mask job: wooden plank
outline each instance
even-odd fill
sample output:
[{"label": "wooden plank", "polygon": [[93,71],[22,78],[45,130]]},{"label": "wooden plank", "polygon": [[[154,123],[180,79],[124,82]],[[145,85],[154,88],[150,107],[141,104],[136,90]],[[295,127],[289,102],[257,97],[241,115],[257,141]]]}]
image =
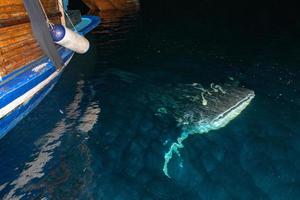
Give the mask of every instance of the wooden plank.
[{"label": "wooden plank", "polygon": [[30,39],[30,40],[25,41],[27,42],[21,41],[23,42],[14,43],[9,45],[4,48],[1,48],[2,55],[4,55],[9,52],[14,52],[15,50],[25,46],[25,47],[32,44],[37,44],[35,40],[34,39]]},{"label": "wooden plank", "polygon": [[[0,19],[0,28],[3,28],[17,25],[21,24],[28,23],[30,22],[29,18],[27,16],[25,17],[12,18],[6,19]],[[63,15],[59,12],[51,14],[48,14],[48,17],[50,21],[58,17],[60,18]]]},{"label": "wooden plank", "polygon": [[[14,2],[3,4],[3,0],[1,0],[0,3],[0,11],[2,13],[0,14],[5,13],[12,15],[16,15],[19,13],[26,13],[26,10],[24,6],[23,1]],[[59,8],[58,2],[55,0],[42,0],[43,7],[47,13],[51,14],[52,13],[56,13],[60,11]]]},{"label": "wooden plank", "polygon": [[[0,19],[5,19],[9,17],[22,17],[27,16],[27,13],[25,8],[23,4],[21,5],[17,5],[17,4],[15,5],[8,5],[0,6]],[[45,3],[45,5],[43,6],[47,14],[51,14],[55,13],[60,12],[58,5],[55,1],[51,1],[50,3]]]},{"label": "wooden plank", "polygon": [[[0,29],[0,48],[3,48],[10,45],[12,43],[17,43],[21,41],[29,40],[33,38],[34,38],[32,32],[31,27],[29,23],[25,24],[23,24],[9,27],[1,28]],[[56,19],[50,20],[54,23],[59,24],[60,22],[60,18],[58,17],[54,18]]]},{"label": "wooden plank", "polygon": [[23,5],[23,1],[21,0],[1,0],[0,2],[0,6],[13,5]]},{"label": "wooden plank", "polygon": [[[6,6],[19,5],[24,6],[23,1],[24,0],[1,0],[0,3],[0,7],[2,6]],[[43,6],[48,7],[52,5],[56,5],[58,4],[56,0],[41,0]]]},{"label": "wooden plank", "polygon": [[4,71],[6,75],[7,74],[10,73],[15,70],[19,68],[32,62],[37,59],[38,59],[43,55],[42,51],[38,48],[35,48],[28,52],[24,52],[20,54],[17,54],[12,57],[8,60],[4,60],[4,66],[2,67],[2,71]]},{"label": "wooden plank", "polygon": [[10,38],[4,41],[0,41],[0,46],[3,47],[10,45],[10,44],[19,42],[28,40],[32,39],[32,36],[30,34],[26,34],[26,35],[15,37]]},{"label": "wooden plank", "polygon": [[9,39],[13,37],[19,37],[17,36],[27,35],[32,33],[31,28],[29,23],[25,24],[21,25],[23,26],[16,26],[13,28],[0,28],[0,41],[8,40]]},{"label": "wooden plank", "polygon": [[39,45],[34,41],[30,43],[25,43],[17,47],[14,46],[13,49],[13,51],[2,51],[2,55],[3,57],[8,59],[17,54],[21,54],[26,51],[28,52],[28,49],[30,49],[29,53],[32,49],[39,48]]}]

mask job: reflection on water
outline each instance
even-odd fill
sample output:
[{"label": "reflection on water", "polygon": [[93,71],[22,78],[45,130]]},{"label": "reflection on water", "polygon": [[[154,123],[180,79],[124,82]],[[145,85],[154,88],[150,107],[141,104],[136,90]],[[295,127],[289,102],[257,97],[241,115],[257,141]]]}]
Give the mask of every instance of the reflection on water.
[{"label": "reflection on water", "polygon": [[70,105],[66,107],[66,111],[63,118],[60,120],[50,132],[45,134],[39,139],[34,144],[37,145],[37,151],[32,156],[30,161],[26,163],[23,171],[19,174],[17,178],[10,183],[6,183],[1,187],[1,191],[2,190],[7,187],[11,187],[11,188],[8,194],[4,196],[4,199],[20,199],[25,196],[24,191],[25,193],[24,187],[33,180],[37,181],[36,180],[43,177],[45,174],[45,167],[51,160],[55,151],[63,142],[62,137],[67,132],[72,132],[74,128],[78,124],[78,129],[82,132],[86,133],[90,131],[96,123],[99,115],[100,111],[99,105],[93,101],[87,108],[82,117],[80,117],[81,113],[81,109],[80,106],[84,96],[83,88],[84,86],[84,81],[78,81],[77,85],[76,94],[73,100]]},{"label": "reflection on water", "polygon": [[[300,115],[299,84],[298,77],[300,73],[297,62],[290,56],[300,52],[298,48],[285,48],[287,37],[278,37],[273,41],[269,38],[255,38],[250,41],[249,37],[226,37],[226,30],[221,30],[210,24],[202,24],[192,19],[161,24],[154,24],[142,18],[135,12],[116,12],[104,13],[103,25],[87,36],[91,41],[91,51],[83,56],[75,56],[58,84],[37,109],[26,118],[0,142],[0,198],[31,199],[122,199],[126,200],[157,199],[299,199],[300,149],[299,129]],[[180,150],[181,157],[174,156],[168,167],[172,179],[167,178],[162,171],[165,154],[181,132],[177,122],[167,115],[168,109],[154,107],[153,101],[169,100],[159,93],[164,87],[179,84],[199,83],[208,89],[211,83],[238,85],[255,91],[256,97],[247,109],[226,127],[205,135],[192,135],[183,142],[184,148]],[[285,54],[278,53],[283,47]],[[273,46],[262,45],[270,42]]]},{"label": "reflection on water", "polygon": [[140,5],[139,0],[83,0],[83,2],[90,8],[89,13],[92,14],[96,15],[98,12],[113,11],[117,10],[118,11],[136,11],[139,9]]},{"label": "reflection on water", "polygon": [[22,171],[18,178],[13,181],[10,185],[14,187],[10,191],[3,199],[9,199],[13,198],[16,199],[20,199],[24,194],[18,196],[14,193],[19,189],[22,189],[27,183],[36,178],[41,178],[44,174],[43,169],[46,164],[52,159],[54,151],[61,143],[61,138],[63,134],[67,131],[67,128],[71,125],[67,125],[66,122],[67,118],[76,118],[76,115],[78,115],[79,104],[81,100],[83,95],[81,89],[83,82],[79,82],[76,96],[75,96],[74,100],[67,109],[66,117],[56,124],[54,129],[50,132],[46,134],[37,142],[39,146],[39,152],[34,154],[33,161],[28,162],[25,164],[26,168]]},{"label": "reflection on water", "polygon": [[98,13],[101,17],[102,21],[102,25],[92,32],[100,37],[96,38],[94,44],[97,45],[97,49],[99,48],[104,49],[102,53],[106,54],[111,52],[112,53],[115,51],[118,46],[120,42],[126,40],[126,34],[130,32],[136,25],[134,22],[136,21],[138,16],[136,12],[128,11],[112,10],[114,11],[107,11]]},{"label": "reflection on water", "polygon": [[84,114],[80,119],[79,121],[78,130],[84,132],[82,133],[87,133],[92,130],[94,126],[97,122],[99,114],[101,110],[98,104],[99,103],[92,102],[87,108]]}]

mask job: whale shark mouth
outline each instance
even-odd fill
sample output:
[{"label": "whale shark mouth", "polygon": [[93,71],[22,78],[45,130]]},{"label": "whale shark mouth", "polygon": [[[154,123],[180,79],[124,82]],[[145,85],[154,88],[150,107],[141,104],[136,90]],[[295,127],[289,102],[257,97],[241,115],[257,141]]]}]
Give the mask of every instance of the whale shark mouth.
[{"label": "whale shark mouth", "polygon": [[177,125],[182,131],[181,135],[177,139],[176,141],[172,143],[168,151],[165,153],[163,171],[166,176],[170,177],[168,170],[168,162],[172,159],[174,154],[180,156],[179,148],[180,149],[184,147],[183,142],[185,140],[191,135],[196,134],[203,134],[212,130],[216,130],[226,126],[231,121],[237,117],[250,103],[255,96],[254,92],[248,89],[234,86],[226,85],[223,86],[211,84],[209,89],[203,88],[200,84],[194,83],[195,84],[173,86],[164,92],[159,94],[163,99],[159,104],[160,107],[157,112],[161,115],[169,115],[176,119]]}]

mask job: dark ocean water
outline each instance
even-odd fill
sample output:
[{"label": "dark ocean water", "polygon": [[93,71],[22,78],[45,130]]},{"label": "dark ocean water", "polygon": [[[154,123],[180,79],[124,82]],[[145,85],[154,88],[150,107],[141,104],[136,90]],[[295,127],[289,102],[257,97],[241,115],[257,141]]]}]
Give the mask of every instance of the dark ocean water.
[{"label": "dark ocean water", "polygon": [[[87,36],[92,44],[91,50],[85,55],[76,55],[69,65],[56,87],[36,109],[0,141],[0,199],[101,199],[105,200],[166,199],[213,199],[285,199],[300,199],[300,74],[299,61],[300,45],[296,32],[280,31],[256,31],[251,28],[238,28],[224,24],[207,21],[200,21],[191,17],[184,17],[158,23],[135,13],[114,13],[105,15],[104,24]],[[184,142],[185,148],[180,150],[181,157],[175,156],[169,166],[171,179],[164,175],[162,169],[169,135],[179,131],[174,124],[159,119],[149,108],[149,103],[141,98],[149,86],[159,88],[163,85],[173,83],[186,84],[195,82],[203,84],[232,82],[255,91],[256,97],[246,109],[234,120],[224,128],[201,135],[193,135]]]}]

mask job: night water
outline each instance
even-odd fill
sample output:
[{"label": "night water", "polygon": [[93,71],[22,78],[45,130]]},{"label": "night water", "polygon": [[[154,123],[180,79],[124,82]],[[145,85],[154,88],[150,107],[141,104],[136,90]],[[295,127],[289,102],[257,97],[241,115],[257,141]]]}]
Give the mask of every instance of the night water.
[{"label": "night water", "polygon": [[[0,199],[101,199],[105,200],[196,199],[300,199],[300,98],[299,41],[294,34],[282,31],[266,31],[256,32],[251,29],[242,30],[219,23],[198,20],[190,16],[167,19],[160,22],[137,13],[114,12],[105,15],[102,25],[87,36],[91,43],[91,50],[86,55],[75,55],[57,85],[41,104],[0,141]],[[192,135],[184,141],[184,148],[180,149],[180,156],[175,155],[169,164],[170,179],[163,173],[164,157],[170,143],[181,130],[168,118],[161,119],[151,108],[151,101],[144,98],[146,94],[170,84],[191,84],[199,83],[207,87],[212,83],[219,84],[228,83],[253,90],[256,96],[247,108],[225,127],[202,135]]]}]

